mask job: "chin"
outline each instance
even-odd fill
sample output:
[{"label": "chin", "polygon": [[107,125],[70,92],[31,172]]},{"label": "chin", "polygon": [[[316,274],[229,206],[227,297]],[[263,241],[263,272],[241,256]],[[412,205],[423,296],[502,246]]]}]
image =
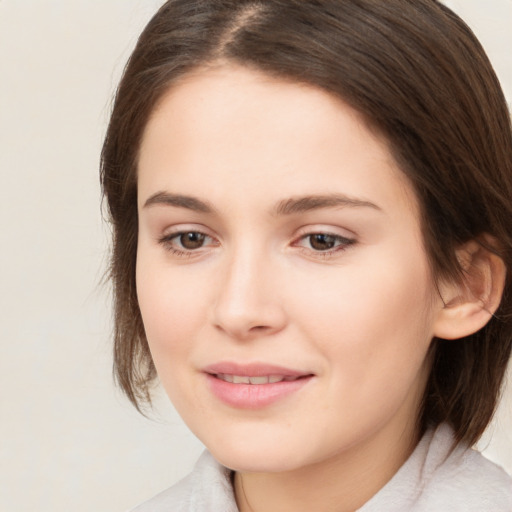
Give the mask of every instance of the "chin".
[{"label": "chin", "polygon": [[253,472],[274,473],[291,471],[308,464],[308,454],[304,450],[305,442],[288,435],[284,437],[275,432],[273,436],[270,432],[259,434],[246,432],[229,435],[215,441],[203,439],[203,442],[218,462],[232,470],[240,472]]},{"label": "chin", "polygon": [[237,472],[244,473],[278,473],[291,471],[301,466],[295,461],[287,454],[282,454],[273,450],[264,453],[261,449],[251,450],[239,450],[231,448],[232,449],[211,449],[210,451],[217,461],[226,467]]}]

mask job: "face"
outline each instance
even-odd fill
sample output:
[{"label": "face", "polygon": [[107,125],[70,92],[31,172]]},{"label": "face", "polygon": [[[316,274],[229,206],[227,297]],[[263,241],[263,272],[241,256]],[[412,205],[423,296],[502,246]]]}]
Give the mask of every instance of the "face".
[{"label": "face", "polygon": [[166,94],[147,125],[141,147],[138,180],[139,233],[137,261],[137,292],[147,337],[160,380],[184,421],[222,464],[245,471],[285,471],[348,455],[366,446],[394,445],[414,427],[429,368],[425,358],[434,332],[438,301],[422,242],[417,201],[382,140],[364,125],[358,114],[335,97],[313,87],[282,81],[240,67],[217,67],[190,75]]}]

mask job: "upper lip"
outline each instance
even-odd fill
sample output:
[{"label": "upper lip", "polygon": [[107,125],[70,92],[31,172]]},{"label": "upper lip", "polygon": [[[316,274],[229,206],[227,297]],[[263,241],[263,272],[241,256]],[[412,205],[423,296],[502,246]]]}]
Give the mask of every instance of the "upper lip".
[{"label": "upper lip", "polygon": [[286,377],[297,377],[311,375],[311,372],[292,369],[286,367],[264,363],[248,363],[244,364],[232,362],[219,362],[207,366],[203,368],[203,372],[213,375],[224,374],[240,376],[250,376],[257,377],[275,375]]}]

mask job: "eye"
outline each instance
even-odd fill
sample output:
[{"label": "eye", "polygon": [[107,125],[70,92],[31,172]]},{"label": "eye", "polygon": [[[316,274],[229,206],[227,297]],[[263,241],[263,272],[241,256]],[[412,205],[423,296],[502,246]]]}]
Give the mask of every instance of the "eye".
[{"label": "eye", "polygon": [[199,231],[183,231],[170,234],[162,237],[159,241],[166,249],[175,254],[180,255],[185,255],[207,246],[215,244],[215,240],[211,237]]},{"label": "eye", "polygon": [[315,252],[322,252],[327,253],[345,249],[349,246],[355,243],[355,239],[350,239],[342,236],[328,233],[311,233],[302,237],[298,240],[297,245],[303,248],[310,249]]},{"label": "eye", "polygon": [[199,248],[203,246],[205,242],[206,237],[203,233],[197,232],[188,232],[175,235],[174,239],[178,242],[181,247],[187,250],[194,250]]}]

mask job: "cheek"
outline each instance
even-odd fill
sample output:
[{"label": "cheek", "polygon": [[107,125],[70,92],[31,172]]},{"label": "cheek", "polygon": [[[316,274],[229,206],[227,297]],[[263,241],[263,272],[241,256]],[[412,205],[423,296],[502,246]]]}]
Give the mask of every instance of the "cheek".
[{"label": "cheek", "polygon": [[[138,254],[136,280],[138,301],[149,346],[157,369],[165,371],[167,366],[191,346],[190,340],[199,320],[204,316],[202,296],[196,282],[187,278],[186,272],[170,272],[156,257],[141,250]],[[165,360],[165,366],[161,363]]]},{"label": "cheek", "polygon": [[421,369],[432,337],[433,313],[432,295],[433,288],[424,254],[418,251],[389,251],[380,253],[378,258],[358,261],[339,269],[327,278],[318,280],[314,287],[304,281],[304,293],[298,293],[304,299],[295,303],[296,318],[302,319],[301,328],[316,345],[323,355],[334,378],[341,388],[351,393],[356,389],[361,395],[375,393],[391,387],[411,384]]},{"label": "cheek", "polygon": [[198,393],[193,381],[190,381],[190,372],[189,363],[195,343],[201,333],[201,321],[204,317],[202,296],[192,280],[186,278],[185,272],[170,272],[166,266],[154,262],[156,258],[147,258],[141,253],[137,265],[137,296],[150,351],[159,379],[172,402],[185,418],[190,411],[190,404],[197,403]]}]

